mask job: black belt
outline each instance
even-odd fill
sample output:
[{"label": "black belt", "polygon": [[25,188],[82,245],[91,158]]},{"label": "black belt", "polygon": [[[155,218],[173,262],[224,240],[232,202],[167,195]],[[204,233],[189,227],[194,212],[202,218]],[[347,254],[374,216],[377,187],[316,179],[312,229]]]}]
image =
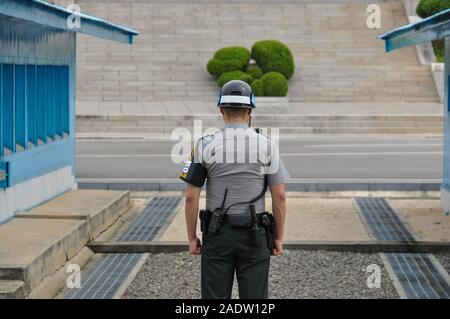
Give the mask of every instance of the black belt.
[{"label": "black belt", "polygon": [[[243,213],[245,214],[228,214],[224,216],[224,222],[228,224],[229,226],[239,228],[248,228],[252,227],[253,223],[253,220],[251,214]],[[257,220],[257,226],[262,227],[262,213],[259,214],[256,214]]]}]

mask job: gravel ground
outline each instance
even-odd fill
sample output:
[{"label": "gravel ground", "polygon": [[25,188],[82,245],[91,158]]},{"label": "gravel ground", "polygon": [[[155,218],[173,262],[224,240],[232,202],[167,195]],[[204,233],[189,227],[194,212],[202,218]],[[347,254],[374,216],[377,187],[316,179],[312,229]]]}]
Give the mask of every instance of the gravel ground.
[{"label": "gravel ground", "polygon": [[[378,254],[360,254],[356,253],[295,250],[297,251],[285,251],[283,256],[278,258],[272,256],[270,278],[269,297],[274,298],[397,298],[399,297],[388,275]],[[123,298],[200,298],[200,273],[200,258],[191,256],[184,252],[180,253],[151,255],[123,296]],[[367,265],[376,264],[381,267],[381,288],[368,289],[366,282],[370,274],[366,272]],[[237,297],[237,288],[235,283],[233,298]]]},{"label": "gravel ground", "polygon": [[449,275],[450,273],[450,253],[439,253],[434,255],[436,256],[436,257],[443,267],[447,272]]}]

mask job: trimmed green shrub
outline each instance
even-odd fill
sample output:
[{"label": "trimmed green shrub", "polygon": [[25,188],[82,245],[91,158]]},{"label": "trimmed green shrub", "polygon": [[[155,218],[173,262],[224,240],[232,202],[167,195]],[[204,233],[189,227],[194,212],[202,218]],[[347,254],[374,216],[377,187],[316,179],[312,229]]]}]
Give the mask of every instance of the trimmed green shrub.
[{"label": "trimmed green shrub", "polygon": [[[286,96],[288,91],[288,83],[284,75],[278,72],[273,71],[265,74],[259,79],[263,84],[264,96]],[[258,85],[260,84],[255,84]]]},{"label": "trimmed green shrub", "polygon": [[251,66],[248,66],[246,73],[252,76],[253,79],[257,79],[261,77],[263,74],[263,73],[260,67],[253,65],[249,65]]},{"label": "trimmed green shrub", "polygon": [[221,88],[226,82],[233,80],[241,80],[246,82],[250,84],[253,80],[253,78],[249,75],[241,71],[233,71],[229,72],[226,72],[221,75],[218,80],[218,84]]},{"label": "trimmed green shrub", "polygon": [[231,71],[239,70],[243,70],[245,66],[245,64],[241,62],[241,61],[237,59],[223,60],[224,61],[217,59],[212,59],[208,62],[207,67],[207,69],[210,74],[216,77],[220,77],[223,73]]},{"label": "trimmed green shrub", "polygon": [[418,5],[416,9],[416,14],[423,18],[426,18],[440,12],[450,8],[450,0],[421,0]]},{"label": "trimmed green shrub", "polygon": [[250,58],[250,53],[248,49],[244,47],[235,46],[233,47],[229,47],[223,48],[219,50],[214,54],[214,58],[220,60],[224,61],[227,60],[236,59],[241,61],[243,65],[247,64]]},{"label": "trimmed green shrub", "polygon": [[293,57],[291,52],[287,46],[280,42],[275,40],[262,40],[264,41],[259,41],[254,44],[251,51],[251,56],[257,63],[260,67],[264,73],[275,71],[283,74],[286,79],[290,79],[295,71],[295,65]]},{"label": "trimmed green shrub", "polygon": [[264,96],[264,85],[262,80],[260,79],[255,79],[251,84],[252,89],[255,96]]}]

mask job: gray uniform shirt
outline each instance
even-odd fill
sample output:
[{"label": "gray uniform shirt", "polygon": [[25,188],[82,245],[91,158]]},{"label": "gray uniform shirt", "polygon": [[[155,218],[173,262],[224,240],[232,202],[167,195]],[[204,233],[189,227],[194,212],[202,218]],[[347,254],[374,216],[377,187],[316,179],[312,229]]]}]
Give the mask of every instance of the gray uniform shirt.
[{"label": "gray uniform shirt", "polygon": [[[206,209],[213,210],[221,205],[226,189],[228,189],[227,197],[225,203],[225,208],[235,203],[248,201],[258,196],[263,191],[265,175],[269,186],[285,183],[289,175],[279,155],[277,144],[264,135],[258,133],[254,130],[249,128],[245,123],[227,123],[223,129],[211,135],[206,136],[198,141],[194,150],[193,160],[203,165],[206,170]],[[249,204],[244,204],[231,207],[227,214],[234,214],[249,213]],[[261,213],[265,211],[265,202],[264,197],[255,203],[256,212]]]}]

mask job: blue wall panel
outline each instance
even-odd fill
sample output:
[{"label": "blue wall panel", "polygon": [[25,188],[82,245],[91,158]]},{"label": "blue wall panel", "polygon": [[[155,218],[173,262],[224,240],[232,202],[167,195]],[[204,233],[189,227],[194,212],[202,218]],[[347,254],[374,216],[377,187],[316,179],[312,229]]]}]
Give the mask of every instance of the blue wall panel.
[{"label": "blue wall panel", "polygon": [[26,68],[26,91],[27,125],[27,132],[28,142],[29,142],[35,145],[37,144],[36,125],[36,65],[28,65]]},{"label": "blue wall panel", "polygon": [[15,152],[14,131],[14,91],[13,87],[14,79],[14,72],[13,65],[3,65],[2,83],[3,101],[3,130],[4,146],[8,148],[11,151]]},{"label": "blue wall panel", "polygon": [[3,157],[4,151],[3,126],[3,66],[4,65],[0,64],[0,159]]},{"label": "blue wall panel", "polygon": [[64,139],[32,149],[26,152],[14,154],[9,160],[10,162],[10,185],[13,186],[26,181],[33,177],[33,178],[44,175],[61,168],[71,166],[74,160],[73,155],[74,140],[70,139]]},{"label": "blue wall panel", "polygon": [[26,129],[25,97],[25,65],[15,65],[15,101],[15,129],[16,145],[20,145],[21,147],[25,148],[26,144]]},{"label": "blue wall panel", "polygon": [[[75,120],[75,50],[76,37],[74,32],[48,28],[44,26],[5,16],[0,13],[0,159],[10,164],[10,185],[12,186],[40,175],[48,173],[62,167],[71,166],[74,174],[75,161],[74,152],[75,146],[74,139],[73,124]],[[25,151],[17,152],[16,145],[24,146]],[[63,140],[55,140],[55,134],[61,136]],[[7,148],[6,154],[1,153]]]},{"label": "blue wall panel", "polygon": [[[2,100],[1,119],[3,130],[2,138],[9,150],[15,153],[14,148],[18,144],[27,149],[29,142],[37,146],[55,139],[55,134],[64,139],[69,133],[70,112],[69,89],[69,75],[68,66],[37,65],[22,65],[0,64],[2,75],[0,84]],[[37,143],[37,139],[41,139],[41,143]]]},{"label": "blue wall panel", "polygon": [[46,132],[46,136],[54,139],[55,132],[54,113],[54,108],[53,103],[54,97],[53,68],[52,66],[45,66],[45,77],[44,81],[45,85],[45,112]]},{"label": "blue wall panel", "polygon": [[44,66],[39,65],[37,66],[36,101],[36,109],[37,129],[36,127],[37,132],[37,136],[42,142],[46,142],[46,132],[45,109],[45,90],[44,79],[45,71]]},{"label": "blue wall panel", "polygon": [[62,96],[62,128],[63,130],[66,134],[70,134],[70,111],[69,104],[70,106],[69,91],[69,85],[70,81],[69,76],[69,67],[67,66],[63,66],[61,71],[63,79],[62,84],[61,90]]},{"label": "blue wall panel", "polygon": [[54,111],[55,134],[61,136],[63,135],[62,128],[62,106],[61,91],[63,78],[62,77],[61,67],[57,66],[55,67],[54,68],[54,104],[53,102],[54,110]]}]

